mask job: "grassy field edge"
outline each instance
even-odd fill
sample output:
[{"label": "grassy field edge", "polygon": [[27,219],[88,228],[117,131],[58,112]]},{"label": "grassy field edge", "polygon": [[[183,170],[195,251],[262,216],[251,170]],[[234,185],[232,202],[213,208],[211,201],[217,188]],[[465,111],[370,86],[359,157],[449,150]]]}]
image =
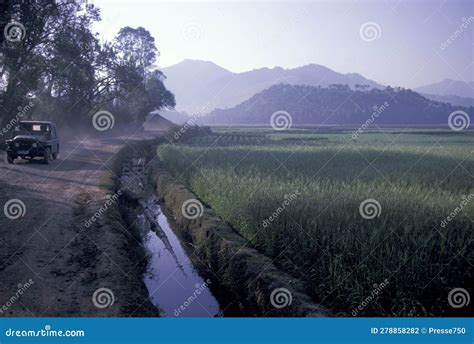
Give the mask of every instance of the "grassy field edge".
[{"label": "grassy field edge", "polygon": [[[163,198],[166,208],[174,217],[182,234],[191,240],[193,246],[204,264],[211,268],[221,284],[228,288],[241,305],[245,313],[249,313],[255,316],[327,316],[331,313],[320,305],[315,304],[309,296],[305,293],[301,282],[275,267],[272,260],[252,248],[249,242],[231,229],[229,225],[220,219],[211,208],[206,206],[201,216],[195,219],[189,219],[184,216],[181,210],[185,201],[197,199],[197,196],[192,193],[183,185],[179,183],[163,168],[157,168],[154,172],[157,195]],[[276,308],[271,302],[271,295],[273,291],[282,288],[289,290],[291,294],[291,304],[283,308]]]}]

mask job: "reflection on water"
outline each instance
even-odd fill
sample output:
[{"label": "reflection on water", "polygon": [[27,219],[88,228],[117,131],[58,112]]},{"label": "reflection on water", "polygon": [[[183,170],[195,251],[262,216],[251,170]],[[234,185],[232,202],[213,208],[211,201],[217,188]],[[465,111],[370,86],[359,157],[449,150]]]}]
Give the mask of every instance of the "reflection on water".
[{"label": "reflection on water", "polygon": [[210,280],[204,280],[199,274],[188,257],[179,240],[172,230],[167,218],[161,209],[160,205],[151,201],[141,203],[145,210],[143,214],[139,216],[140,225],[144,230],[144,245],[150,257],[144,280],[153,304],[161,309],[161,316],[172,317],[180,316],[213,317],[222,315],[218,302],[209,289]]}]

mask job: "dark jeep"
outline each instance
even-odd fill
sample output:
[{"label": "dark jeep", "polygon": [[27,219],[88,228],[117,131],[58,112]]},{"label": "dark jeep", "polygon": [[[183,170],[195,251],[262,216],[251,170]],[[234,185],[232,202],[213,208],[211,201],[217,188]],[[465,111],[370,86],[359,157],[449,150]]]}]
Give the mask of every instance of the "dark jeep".
[{"label": "dark jeep", "polygon": [[52,122],[40,121],[22,121],[14,128],[12,140],[6,140],[7,148],[7,162],[13,164],[15,158],[21,158],[30,160],[36,157],[42,157],[44,163],[48,165],[52,158],[53,160],[57,159],[59,152],[59,140],[56,127]]}]

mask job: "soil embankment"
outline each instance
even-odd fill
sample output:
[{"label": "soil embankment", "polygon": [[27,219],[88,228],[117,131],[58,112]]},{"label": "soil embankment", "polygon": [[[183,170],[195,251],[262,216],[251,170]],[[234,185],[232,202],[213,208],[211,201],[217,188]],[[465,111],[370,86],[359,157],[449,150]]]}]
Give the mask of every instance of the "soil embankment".
[{"label": "soil embankment", "polygon": [[218,283],[224,286],[239,303],[243,313],[254,316],[328,316],[329,312],[322,307],[314,303],[304,291],[301,282],[276,268],[270,259],[252,248],[250,244],[233,230],[208,207],[204,207],[202,215],[192,219],[185,215],[182,210],[183,204],[190,200],[196,200],[197,196],[178,183],[165,169],[159,168],[153,171],[155,179],[157,195],[162,198],[167,209],[174,216],[176,227],[189,242],[195,251],[196,261],[211,270]]},{"label": "soil embankment", "polygon": [[[252,316],[327,316],[331,313],[323,307],[314,303],[312,299],[306,294],[300,281],[276,268],[271,259],[252,248],[248,241],[239,235],[215,214],[211,208],[205,206],[201,215],[191,218],[183,213],[183,204],[191,200],[196,200],[197,196],[190,192],[164,169],[156,154],[156,149],[163,139],[138,142],[133,146],[128,146],[122,149],[116,162],[116,168],[120,168],[118,164],[135,159],[145,159],[145,176],[142,183],[145,191],[141,198],[154,193],[167,217],[170,225],[185,248],[193,264],[206,278],[210,278],[210,289],[217,298],[225,315]],[[137,193],[124,190],[126,199],[133,200],[132,203],[139,203]],[[173,273],[159,277],[165,280],[173,277]]]}]

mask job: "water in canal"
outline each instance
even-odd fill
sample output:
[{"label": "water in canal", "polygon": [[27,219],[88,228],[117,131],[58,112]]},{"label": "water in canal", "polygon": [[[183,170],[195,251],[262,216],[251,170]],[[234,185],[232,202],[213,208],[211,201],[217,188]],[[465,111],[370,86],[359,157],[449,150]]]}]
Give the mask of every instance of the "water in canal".
[{"label": "water in canal", "polygon": [[165,317],[178,317],[182,316],[199,317],[214,317],[223,315],[218,302],[212,293],[210,287],[212,282],[202,276],[193,265],[181,243],[171,228],[170,222],[155,199],[141,202],[143,212],[138,219],[143,232],[144,239],[144,245],[149,255],[149,262],[145,273],[144,280],[149,293],[151,302],[160,309],[161,315]]}]

